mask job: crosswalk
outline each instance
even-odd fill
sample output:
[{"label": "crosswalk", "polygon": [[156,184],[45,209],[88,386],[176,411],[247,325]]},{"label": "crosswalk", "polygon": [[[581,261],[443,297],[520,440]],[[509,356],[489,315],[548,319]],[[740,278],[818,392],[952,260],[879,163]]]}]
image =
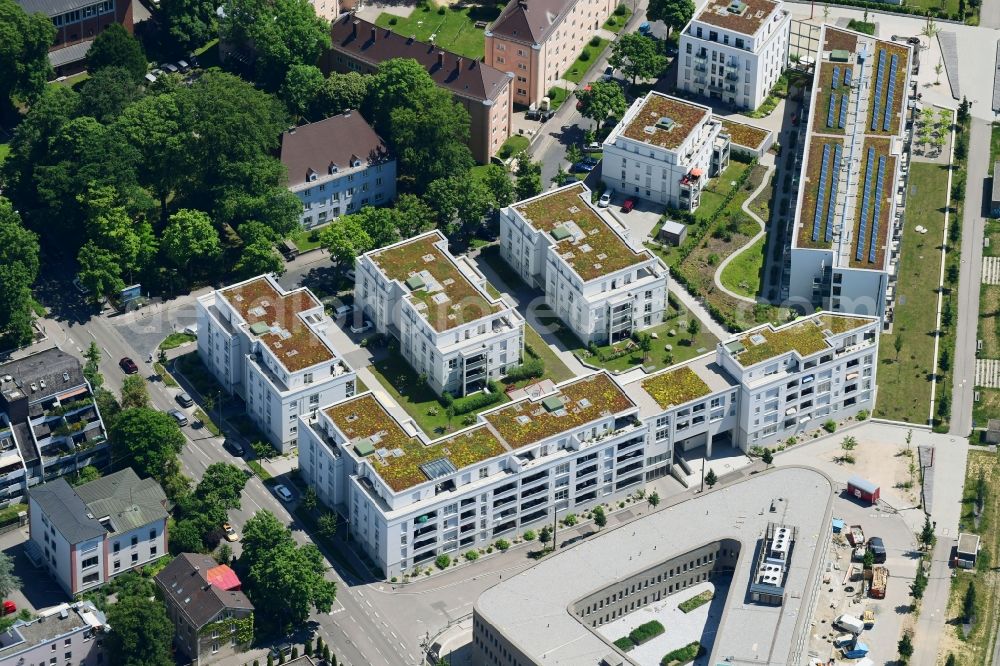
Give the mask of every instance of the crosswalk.
[{"label": "crosswalk", "polygon": [[1000,360],[996,359],[977,359],[976,364],[976,372],[975,385],[980,387],[993,388],[1000,388]]},{"label": "crosswalk", "polygon": [[1000,285],[1000,257],[984,257],[982,271],[982,283],[990,285]]}]

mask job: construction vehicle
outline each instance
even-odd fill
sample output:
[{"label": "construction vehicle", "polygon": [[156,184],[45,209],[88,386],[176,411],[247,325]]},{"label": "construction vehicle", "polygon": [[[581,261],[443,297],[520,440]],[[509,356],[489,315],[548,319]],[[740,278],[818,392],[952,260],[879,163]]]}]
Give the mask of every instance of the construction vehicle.
[{"label": "construction vehicle", "polygon": [[877,599],[882,599],[885,597],[889,574],[888,567],[877,565],[873,567],[871,583],[869,590],[869,597]]},{"label": "construction vehicle", "polygon": [[847,539],[852,546],[856,547],[865,545],[865,537],[862,529],[860,525],[852,525],[847,535]]},{"label": "construction vehicle", "polygon": [[862,619],[863,621],[864,627],[866,630],[870,630],[874,628],[876,620],[874,610],[868,609],[864,611]]}]

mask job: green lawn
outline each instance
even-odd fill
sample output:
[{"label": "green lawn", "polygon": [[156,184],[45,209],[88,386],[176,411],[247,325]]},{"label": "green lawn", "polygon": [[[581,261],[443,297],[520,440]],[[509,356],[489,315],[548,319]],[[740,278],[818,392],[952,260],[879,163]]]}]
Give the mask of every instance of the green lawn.
[{"label": "green lawn", "polygon": [[[615,12],[605,23],[603,27],[604,29],[612,32],[619,33],[625,26],[632,14],[632,11],[624,5],[619,5]],[[618,10],[624,10],[622,14],[618,14]]]},{"label": "green lawn", "polygon": [[[881,335],[878,377],[879,390],[877,416],[921,424],[927,424],[930,404],[940,252],[947,192],[947,173],[944,166],[917,162],[911,166],[898,281],[893,334]],[[900,336],[904,339],[897,363],[894,346],[895,339]],[[927,234],[918,234],[914,229],[918,224],[928,228]],[[941,385],[940,390],[951,390],[945,385]]]},{"label": "green lawn", "polygon": [[505,159],[523,150],[527,150],[530,144],[528,137],[518,134],[514,134],[507,139],[501,147],[498,154],[501,159]]},{"label": "green lawn", "polygon": [[319,239],[320,229],[315,228],[309,230],[301,228],[292,233],[291,239],[298,249],[300,253],[309,251],[318,248],[321,244]]},{"label": "green lawn", "polygon": [[1000,124],[994,123],[991,129],[991,143],[990,152],[989,171],[992,173],[994,163],[1000,156]]},{"label": "green lawn", "polygon": [[758,241],[742,252],[726,266],[720,277],[722,284],[735,293],[749,297],[756,297],[760,289],[763,267],[765,262],[766,236],[762,236]]},{"label": "green lawn", "polygon": [[1000,389],[980,388],[974,390],[979,393],[980,400],[973,405],[973,417],[974,425],[978,427],[986,427],[989,420],[997,417],[1000,412]]},{"label": "green lawn", "polygon": [[558,109],[566,100],[569,94],[565,88],[559,87],[553,87],[548,90],[548,95],[550,99],[551,108],[553,111]]},{"label": "green lawn", "polygon": [[72,75],[61,80],[55,81],[56,84],[77,89],[77,86],[85,81],[89,78],[89,74],[87,71]]},{"label": "green lawn", "polygon": [[195,350],[174,359],[174,366],[202,396],[216,396],[222,389],[221,385],[204,365]]},{"label": "green lawn", "polygon": [[525,345],[530,347],[541,358],[545,365],[545,373],[543,377],[558,383],[571,378],[575,375],[565,364],[553,350],[530,325],[525,324]]},{"label": "green lawn", "polygon": [[219,53],[219,41],[217,38],[210,41],[204,46],[194,52],[199,59],[200,67],[204,69],[221,66],[221,61]]},{"label": "green lawn", "polygon": [[10,152],[10,148],[9,143],[0,143],[0,165],[2,165],[5,160]]},{"label": "green lawn", "polygon": [[220,436],[221,430],[211,417],[210,417],[200,408],[196,408],[194,411],[194,415],[197,420],[202,422],[204,427],[215,436]]},{"label": "green lawn", "polygon": [[409,17],[400,17],[387,13],[382,13],[376,20],[377,25],[407,37],[414,36],[417,40],[427,42],[434,34],[434,45],[464,56],[478,60],[484,56],[485,37],[483,29],[474,27],[477,21],[491,22],[499,15],[502,5],[492,4],[485,6],[476,5],[462,6],[456,9],[448,8],[439,9],[430,4],[417,7]]},{"label": "green lawn", "polygon": [[[594,38],[586,44],[578,57],[572,64],[563,77],[565,79],[574,83],[580,83],[589,69],[593,66],[602,52],[609,43],[609,40],[598,38]],[[596,46],[591,43],[596,40]]]},{"label": "green lawn", "polygon": [[848,24],[848,29],[854,30],[869,35],[874,36],[876,27],[875,23],[868,22],[851,19]]},{"label": "green lawn", "polygon": [[[959,0],[906,0],[905,4],[910,7],[919,8],[926,11],[935,12],[942,9],[950,15],[958,12],[959,6]],[[975,9],[971,6],[971,3],[966,3],[966,11],[970,13],[976,13]]]},{"label": "green lawn", "polygon": [[160,345],[160,349],[164,350],[168,350],[176,348],[187,343],[193,342],[197,340],[197,336],[189,333],[180,332],[180,333],[175,332],[167,336]]}]

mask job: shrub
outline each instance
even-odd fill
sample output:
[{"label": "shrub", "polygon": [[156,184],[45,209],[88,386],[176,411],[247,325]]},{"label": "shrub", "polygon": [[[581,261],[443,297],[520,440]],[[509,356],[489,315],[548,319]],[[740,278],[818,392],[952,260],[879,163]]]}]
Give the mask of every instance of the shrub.
[{"label": "shrub", "polygon": [[533,541],[536,537],[536,533],[532,530],[528,530],[523,533],[523,537],[525,541]]},{"label": "shrub", "polygon": [[829,418],[822,426],[824,430],[829,433],[835,432],[837,425],[835,421]]},{"label": "shrub", "polygon": [[591,55],[589,51],[584,50],[580,55],[578,59],[582,62],[586,62],[590,60],[591,59]]},{"label": "shrub", "polygon": [[589,45],[592,47],[596,47],[600,46],[601,42],[600,38],[597,36],[595,36],[590,39]]},{"label": "shrub", "polygon": [[630,650],[635,646],[627,635],[614,641],[614,645],[624,652],[628,652]]},{"label": "shrub", "polygon": [[863,421],[869,418],[870,414],[868,410],[862,409],[857,413],[856,418],[859,421]]},{"label": "shrub", "polygon": [[705,651],[697,640],[685,646],[667,653],[661,660],[661,666],[669,666],[674,663],[683,664],[692,661]]},{"label": "shrub", "polygon": [[396,17],[392,17],[389,21],[389,25],[396,25],[398,22],[398,18]]},{"label": "shrub", "polygon": [[467,561],[473,561],[477,560],[479,556],[478,552],[474,550],[470,550],[465,553],[464,556]]},{"label": "shrub", "polygon": [[446,8],[442,6],[442,7],[439,8],[437,13],[442,16],[446,14]]},{"label": "shrub", "polygon": [[453,404],[455,400],[453,395],[448,391],[444,391],[440,397],[440,401],[443,406],[447,407]]},{"label": "shrub", "polygon": [[510,543],[505,539],[498,539],[495,543],[496,548],[501,551],[506,551],[510,547]]},{"label": "shrub", "polygon": [[503,396],[503,392],[496,390],[489,393],[480,393],[454,400],[453,405],[455,415],[460,415],[481,409],[499,402]]},{"label": "shrub", "polygon": [[614,11],[614,15],[623,16],[627,13],[627,7],[623,4],[619,4]]},{"label": "shrub", "polygon": [[445,570],[451,563],[451,559],[449,555],[445,554],[440,554],[435,560],[435,566],[440,569]]},{"label": "shrub", "polygon": [[509,370],[506,377],[509,382],[515,382],[523,380],[542,376],[545,369],[544,363],[539,358],[532,358],[532,359]]},{"label": "shrub", "polygon": [[664,633],[665,629],[659,621],[652,620],[635,628],[628,634],[628,638],[637,646],[651,639]]},{"label": "shrub", "polygon": [[577,522],[577,518],[575,514],[569,513],[571,514],[567,514],[563,520],[564,524],[568,526],[574,526]]}]

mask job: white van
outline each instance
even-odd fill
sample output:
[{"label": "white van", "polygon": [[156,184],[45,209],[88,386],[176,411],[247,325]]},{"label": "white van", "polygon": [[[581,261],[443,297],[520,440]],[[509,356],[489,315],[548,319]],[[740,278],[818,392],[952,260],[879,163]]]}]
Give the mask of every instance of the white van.
[{"label": "white van", "polygon": [[861,634],[864,628],[864,624],[863,621],[856,617],[847,614],[843,614],[836,618],[832,625],[835,627],[855,635]]}]

